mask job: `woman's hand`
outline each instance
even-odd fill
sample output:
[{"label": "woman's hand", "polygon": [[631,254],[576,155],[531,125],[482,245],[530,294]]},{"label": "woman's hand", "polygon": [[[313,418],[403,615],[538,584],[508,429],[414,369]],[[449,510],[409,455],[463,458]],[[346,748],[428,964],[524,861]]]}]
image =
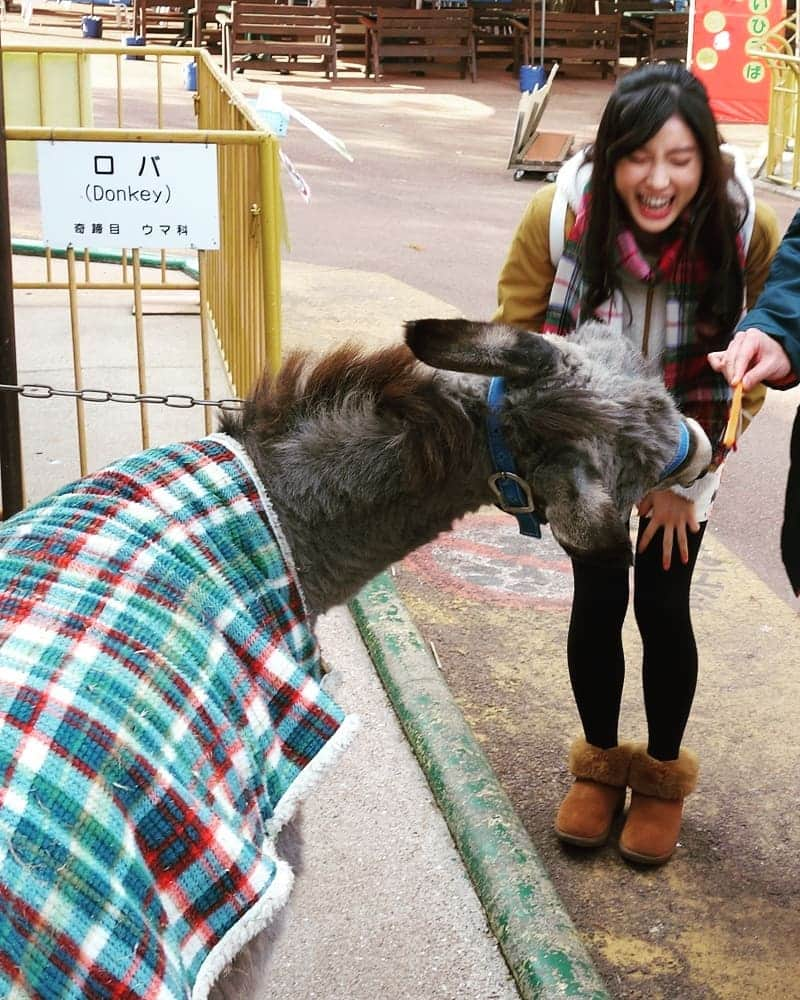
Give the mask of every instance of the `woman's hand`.
[{"label": "woman's hand", "polygon": [[649,515],[649,523],[643,533],[638,548],[638,552],[643,552],[659,529],[664,527],[663,540],[662,565],[665,571],[670,569],[673,543],[676,539],[681,560],[685,565],[689,559],[687,530],[696,533],[700,527],[695,515],[695,504],[670,490],[656,490],[647,494],[637,505],[640,518]]}]

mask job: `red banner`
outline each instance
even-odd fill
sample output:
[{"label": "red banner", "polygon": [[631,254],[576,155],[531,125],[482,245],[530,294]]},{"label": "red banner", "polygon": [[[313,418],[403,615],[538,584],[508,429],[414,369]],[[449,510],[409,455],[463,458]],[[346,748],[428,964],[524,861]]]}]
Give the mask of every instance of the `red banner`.
[{"label": "red banner", "polygon": [[716,118],[719,122],[766,123],[768,119],[770,80],[765,64],[746,53],[745,46],[750,39],[760,39],[785,18],[785,0],[696,0],[693,8],[692,71],[706,86]]}]

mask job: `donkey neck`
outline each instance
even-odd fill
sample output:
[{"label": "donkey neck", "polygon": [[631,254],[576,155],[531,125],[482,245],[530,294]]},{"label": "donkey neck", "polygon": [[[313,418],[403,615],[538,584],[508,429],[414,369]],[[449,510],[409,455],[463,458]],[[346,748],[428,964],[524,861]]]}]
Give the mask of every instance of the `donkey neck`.
[{"label": "donkey neck", "polygon": [[488,380],[438,377],[398,414],[377,406],[358,406],[346,414],[340,409],[309,414],[259,451],[244,435],[244,443],[260,474],[283,526],[311,612],[316,614],[347,600],[376,574],[451,527],[456,519],[494,499],[487,483],[491,468],[484,426],[486,407],[483,397]]}]

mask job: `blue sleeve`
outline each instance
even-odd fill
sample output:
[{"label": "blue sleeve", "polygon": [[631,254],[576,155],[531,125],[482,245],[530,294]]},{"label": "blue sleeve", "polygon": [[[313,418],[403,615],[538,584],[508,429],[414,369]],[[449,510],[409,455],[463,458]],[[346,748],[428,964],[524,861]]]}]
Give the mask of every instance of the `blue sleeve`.
[{"label": "blue sleeve", "polygon": [[795,214],[780,244],[770,268],[766,283],[754,306],[743,318],[737,327],[737,331],[753,327],[761,330],[780,342],[789,357],[795,375],[800,377],[800,209]]}]

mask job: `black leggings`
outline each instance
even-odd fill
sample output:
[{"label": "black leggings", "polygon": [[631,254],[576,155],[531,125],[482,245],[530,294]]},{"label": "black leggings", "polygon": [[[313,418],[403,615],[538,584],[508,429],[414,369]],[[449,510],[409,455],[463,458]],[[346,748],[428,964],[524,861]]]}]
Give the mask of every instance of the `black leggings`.
[{"label": "black leggings", "polygon": [[[689,561],[683,565],[675,545],[670,571],[664,571],[661,564],[663,530],[658,531],[644,552],[634,557],[634,610],[643,645],[643,690],[648,729],[648,754],[660,760],[676,760],[695,693],[698,657],[691,621],[689,600],[691,579],[706,525],[703,521],[697,534],[688,533]],[[629,571],[625,568],[610,568],[573,559],[574,592],[567,647],[570,680],[586,738],[589,743],[606,749],[618,745],[618,724],[625,669],[621,631],[629,600]],[[640,519],[639,538],[649,521]]]}]

